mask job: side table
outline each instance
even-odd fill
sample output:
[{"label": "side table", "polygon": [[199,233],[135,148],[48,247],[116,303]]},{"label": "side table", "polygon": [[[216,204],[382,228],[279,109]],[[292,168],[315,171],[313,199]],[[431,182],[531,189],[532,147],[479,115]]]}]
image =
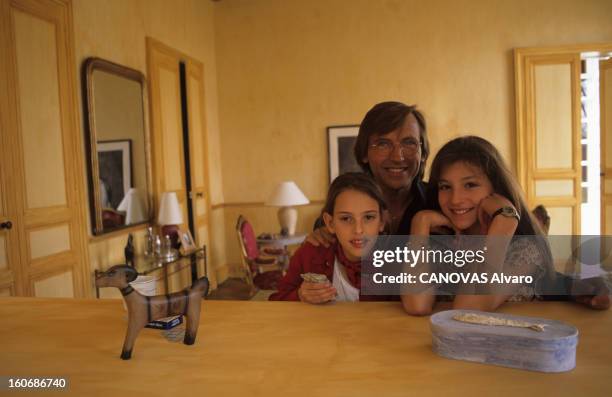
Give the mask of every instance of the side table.
[{"label": "side table", "polygon": [[[147,275],[157,271],[163,271],[164,285],[166,293],[170,293],[169,288],[169,276],[190,266],[191,274],[191,283],[195,282],[198,278],[198,265],[202,263],[203,275],[207,275],[206,250],[206,246],[200,248],[170,260],[154,257],[148,257],[137,255],[134,259],[134,269],[141,275]],[[93,276],[97,277],[102,271],[96,269]],[[96,297],[99,298],[99,288],[96,287]]]},{"label": "side table", "polygon": [[285,271],[289,263],[289,257],[287,249],[288,246],[301,244],[305,239],[307,235],[305,234],[298,234],[287,236],[280,235],[276,234],[268,234],[271,238],[262,238],[258,237],[256,241],[258,245],[269,245],[277,247],[284,249],[285,253],[282,257],[283,267]]}]

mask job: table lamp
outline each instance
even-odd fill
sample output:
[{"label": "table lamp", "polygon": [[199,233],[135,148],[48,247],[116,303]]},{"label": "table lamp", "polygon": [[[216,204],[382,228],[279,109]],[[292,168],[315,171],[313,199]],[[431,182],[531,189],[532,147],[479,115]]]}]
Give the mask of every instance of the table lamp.
[{"label": "table lamp", "polygon": [[162,226],[161,231],[162,238],[167,235],[170,236],[173,247],[177,246],[179,225],[183,223],[182,212],[175,192],[164,192],[161,197],[158,218],[158,224]]},{"label": "table lamp", "polygon": [[144,209],[140,195],[136,188],[130,188],[117,208],[118,211],[126,211],[125,221],[125,225],[128,225],[137,223],[142,222],[146,219]]},{"label": "table lamp", "polygon": [[292,206],[304,205],[309,203],[308,199],[293,181],[284,181],[277,186],[265,204],[269,206],[274,206],[281,207],[278,212],[278,218],[281,228],[281,234],[286,235],[292,235],[295,233],[297,221],[297,209]]}]

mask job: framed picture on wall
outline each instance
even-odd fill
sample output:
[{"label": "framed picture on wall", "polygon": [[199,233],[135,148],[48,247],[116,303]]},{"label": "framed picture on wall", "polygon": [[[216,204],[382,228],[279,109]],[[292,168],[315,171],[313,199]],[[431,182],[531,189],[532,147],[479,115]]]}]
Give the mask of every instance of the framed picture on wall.
[{"label": "framed picture on wall", "polygon": [[103,141],[97,141],[97,148],[101,202],[103,208],[111,208],[116,209],[126,194],[132,186],[132,143],[130,139],[125,140]]},{"label": "framed picture on wall", "polygon": [[346,126],[331,126],[327,128],[328,144],[329,172],[329,181],[330,183],[338,176],[347,172],[360,172],[361,169],[354,157],[354,148],[359,129],[359,125],[348,125]]}]

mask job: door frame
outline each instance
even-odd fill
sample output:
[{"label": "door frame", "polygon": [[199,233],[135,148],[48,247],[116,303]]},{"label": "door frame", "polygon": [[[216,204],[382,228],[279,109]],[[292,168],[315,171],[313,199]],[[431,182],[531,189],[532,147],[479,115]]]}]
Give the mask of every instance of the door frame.
[{"label": "door frame", "polygon": [[[202,153],[204,163],[196,165],[203,167],[204,179],[204,186],[196,186],[195,175],[193,169],[189,171],[191,191],[187,192],[187,174],[183,168],[182,172],[184,192],[177,192],[180,202],[184,200],[187,208],[190,202],[193,215],[191,219],[194,223],[194,236],[197,242],[200,238],[198,230],[199,221],[205,223],[208,234],[207,247],[210,248],[213,237],[213,233],[210,226],[211,203],[210,194],[209,149],[207,123],[207,116],[205,104],[204,67],[203,63],[151,37],[146,37],[146,43],[149,98],[151,121],[153,165],[156,172],[154,208],[157,208],[157,203],[165,185],[162,169],[164,160],[160,145],[162,141],[161,105],[158,96],[154,91],[159,90],[159,78],[156,68],[163,56],[163,61],[176,62],[177,70],[181,69],[178,64],[183,63],[185,68],[185,86],[186,94],[189,95],[189,85],[187,81],[191,76],[198,79],[200,83],[198,100],[200,104],[201,130],[201,143],[204,147]],[[189,151],[191,167],[195,167],[194,130],[190,125],[189,130],[189,142],[185,142],[182,135],[180,139],[183,145],[181,152],[180,160],[183,167],[185,167],[184,154],[186,146]],[[206,216],[198,218],[195,198],[202,193],[206,198]],[[212,288],[216,288],[217,284],[215,270],[209,266],[205,269]],[[192,112],[188,112],[187,123],[194,122]],[[206,251],[206,262],[210,263],[210,249]],[[180,109],[177,113],[182,120],[182,104],[178,103]],[[176,83],[180,86],[180,72]],[[184,105],[189,107],[189,97]],[[184,225],[189,225],[189,221],[184,221]],[[179,94],[178,101],[182,101]],[[190,211],[186,211],[187,217]]]},{"label": "door frame", "polygon": [[[526,91],[529,69],[529,63],[532,58],[537,56],[548,57],[574,55],[580,56],[584,53],[592,53],[596,55],[607,56],[612,53],[612,42],[607,43],[593,43],[559,46],[518,48],[514,50],[515,96],[516,134],[516,172],[517,178],[524,191],[529,195],[531,181],[529,167],[529,163],[533,150],[522,150],[529,147],[533,137],[529,134],[531,121],[528,110],[531,105],[527,100],[529,95]],[[574,223],[573,234],[580,234],[580,202],[577,202],[574,217]],[[578,86],[572,90],[572,102],[580,104],[580,91]],[[579,198],[581,186],[575,186]],[[527,196],[529,206],[536,204],[530,201]],[[575,139],[580,139],[579,133]],[[579,123],[579,119],[574,121]]]}]

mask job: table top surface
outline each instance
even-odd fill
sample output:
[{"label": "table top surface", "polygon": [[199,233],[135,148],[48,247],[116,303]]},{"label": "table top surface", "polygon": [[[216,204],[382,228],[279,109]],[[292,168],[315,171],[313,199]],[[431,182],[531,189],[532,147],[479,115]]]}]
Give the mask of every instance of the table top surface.
[{"label": "table top surface", "polygon": [[270,234],[271,238],[256,238],[257,243],[264,244],[268,243],[272,244],[287,245],[301,244],[305,239],[307,235],[305,234],[299,234],[289,235],[285,236],[276,234]]},{"label": "table top surface", "polygon": [[126,314],[119,300],[0,298],[0,315],[4,322],[0,330],[0,376],[68,376],[72,395],[192,395],[199,389],[201,395],[228,395],[269,396],[273,395],[344,396],[457,395],[474,396],[493,393],[497,396],[566,395],[612,396],[612,383],[609,379],[612,369],[612,311],[592,311],[570,303],[540,302],[506,304],[500,312],[548,318],[568,322],[580,329],[576,369],[565,373],[547,374],[446,359],[432,353],[429,317],[411,317],[405,314],[397,302],[335,303],[319,306],[287,302],[207,301],[203,304],[196,344],[190,346],[168,341],[159,330],[144,329],[137,339],[131,361],[122,361],[119,356],[127,325]]}]

